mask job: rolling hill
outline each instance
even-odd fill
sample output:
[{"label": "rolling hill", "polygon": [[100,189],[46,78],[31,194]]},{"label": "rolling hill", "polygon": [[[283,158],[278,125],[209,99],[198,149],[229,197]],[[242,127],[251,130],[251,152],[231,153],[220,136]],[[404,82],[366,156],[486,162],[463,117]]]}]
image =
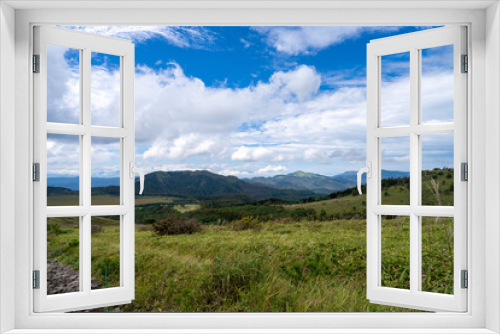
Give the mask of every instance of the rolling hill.
[{"label": "rolling hill", "polygon": [[[67,176],[65,177],[48,177],[47,182],[47,187],[57,187],[66,188],[72,190],[79,190],[79,186],[80,180],[78,176]],[[96,177],[92,177],[92,187],[120,186],[120,178],[118,177],[106,178]]]},{"label": "rolling hill", "polygon": [[[254,184],[281,189],[297,189],[308,190],[320,194],[326,194],[351,188],[356,186],[357,182],[357,171],[347,171],[341,174],[333,176],[327,176],[299,171],[285,175],[278,175],[271,177],[256,177],[249,179],[245,179],[245,181]],[[382,170],[382,179],[397,178],[405,177],[409,176],[409,172],[400,171]],[[366,177],[364,174],[363,179],[363,183],[366,183]]]},{"label": "rolling hill", "polygon": [[[205,170],[197,171],[171,171],[167,172],[161,171],[150,173],[145,176],[145,186],[144,195],[164,195],[171,196],[190,197],[199,199],[225,197],[238,195],[258,200],[262,199],[275,198],[286,200],[297,200],[311,196],[315,196],[315,193],[306,190],[286,189],[281,189],[273,188],[261,185],[252,184],[241,180],[236,177],[219,175]],[[136,194],[138,191],[138,180],[136,180]]]},{"label": "rolling hill", "polygon": [[[242,180],[232,176],[224,176],[204,170],[196,171],[159,171],[148,174],[145,178],[145,190],[144,195],[171,196],[199,199],[234,198],[238,197],[242,200],[257,200],[275,198],[294,201],[309,197],[315,197],[347,189],[356,186],[356,171],[347,171],[341,174],[333,176],[327,176],[299,171],[286,175],[278,175],[271,177],[258,177]],[[48,196],[61,196],[76,195],[79,187],[79,177],[57,177],[48,179]],[[92,178],[92,195],[119,195],[119,178]],[[409,172],[382,170],[382,179],[406,177]]]}]

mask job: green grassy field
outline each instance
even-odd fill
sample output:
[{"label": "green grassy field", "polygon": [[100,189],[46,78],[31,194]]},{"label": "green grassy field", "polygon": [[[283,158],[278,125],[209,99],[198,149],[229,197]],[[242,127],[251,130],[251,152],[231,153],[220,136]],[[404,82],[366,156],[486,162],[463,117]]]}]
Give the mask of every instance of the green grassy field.
[{"label": "green grassy field", "polygon": [[[261,224],[250,230],[234,231],[224,226],[207,226],[199,233],[191,235],[158,236],[142,227],[138,227],[136,233],[136,298],[131,304],[120,306],[118,311],[131,312],[363,312],[410,311],[403,309],[370,304],[366,297],[366,222],[362,220],[339,221],[321,222],[288,222],[278,221]],[[409,231],[404,222],[392,219],[383,221],[383,285],[404,288],[408,288],[409,266],[409,255],[405,256],[408,246]],[[119,270],[118,253],[119,237],[117,221],[98,217],[93,224],[102,227],[92,232],[92,242],[93,280],[104,286],[104,267],[103,262],[107,262],[108,286],[116,286],[119,281]],[[440,249],[433,246],[437,243],[447,244],[447,224],[438,221],[438,229],[434,225],[435,221],[429,221],[432,241],[424,240],[424,259],[430,266],[422,271],[430,276],[424,279],[427,291],[443,292],[451,286],[449,277],[452,255],[447,248],[442,256]],[[78,231],[72,222],[67,222],[62,218],[55,218],[49,223],[58,225],[61,233],[51,233],[51,248],[60,250],[70,258],[78,258]],[[49,251],[49,256],[77,269],[77,265],[71,263],[57,252]]]},{"label": "green grassy field", "polygon": [[[47,196],[47,206],[70,206],[79,205],[79,196],[57,195],[59,196]],[[173,202],[176,200],[174,197],[158,196],[137,196],[135,200],[135,205],[152,204],[168,204]],[[92,205],[115,205],[119,204],[119,199],[117,196],[107,195],[92,195]]]},{"label": "green grassy field", "polygon": [[186,204],[184,205],[175,205],[173,208],[179,212],[182,213],[193,211],[201,208],[199,204]]},{"label": "green grassy field", "polygon": [[[366,209],[366,196],[348,194],[338,198],[291,205],[263,204],[208,208],[198,204],[178,203],[171,198],[146,197],[136,209],[136,217],[141,216],[140,224],[136,224],[136,299],[130,304],[117,307],[112,311],[133,312],[406,312],[413,310],[370,304],[366,297],[366,221],[361,218]],[[453,218],[424,217],[421,224],[422,246],[422,291],[453,294]],[[409,217],[382,217],[381,252],[381,282],[383,286],[409,289]],[[101,288],[119,286],[119,221],[110,217],[92,217],[92,279]],[[48,218],[48,257],[78,270],[78,221],[73,218]],[[423,171],[422,202],[426,205],[453,205],[453,170]],[[204,222],[200,232],[187,235],[155,235],[152,223],[163,218],[183,217]],[[409,183],[392,180],[383,185],[382,192],[387,204],[405,204]],[[352,219],[331,219],[335,216]],[[168,205],[158,204],[168,200]]]},{"label": "green grassy field", "polygon": [[[453,180],[454,173],[453,169],[440,169],[430,171],[422,170],[422,204],[436,206],[436,205],[453,206],[454,183]],[[341,216],[347,214],[350,216],[357,214],[363,214],[366,210],[366,194],[358,195],[356,190],[353,188],[353,195],[334,199],[307,203],[294,204],[285,207],[290,209],[299,208],[307,208],[314,209],[318,215],[323,209],[328,216],[337,215]],[[398,181],[385,180],[381,190],[383,205],[409,205],[409,184]],[[439,196],[436,196],[436,188]],[[434,180],[434,185],[431,180]]]}]

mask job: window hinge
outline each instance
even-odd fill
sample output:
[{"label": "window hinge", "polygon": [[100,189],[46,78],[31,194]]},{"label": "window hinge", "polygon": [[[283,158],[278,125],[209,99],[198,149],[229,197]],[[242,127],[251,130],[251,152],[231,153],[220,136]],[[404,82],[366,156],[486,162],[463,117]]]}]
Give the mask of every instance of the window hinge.
[{"label": "window hinge", "polygon": [[33,273],[33,278],[32,276],[33,282],[33,286],[32,284],[33,289],[40,289],[40,271],[38,270],[34,270]]},{"label": "window hinge", "polygon": [[40,180],[40,164],[38,163],[34,163],[33,166],[33,181],[35,182],[39,182]]},{"label": "window hinge", "polygon": [[461,73],[468,73],[468,55],[462,54],[461,57]]},{"label": "window hinge", "polygon": [[461,270],[461,288],[463,289],[467,289],[468,287],[468,271],[466,270]]},{"label": "window hinge", "polygon": [[461,181],[468,181],[468,164],[466,163],[461,163]]},{"label": "window hinge", "polygon": [[40,55],[36,54],[34,54],[33,57],[33,73],[40,73]]}]

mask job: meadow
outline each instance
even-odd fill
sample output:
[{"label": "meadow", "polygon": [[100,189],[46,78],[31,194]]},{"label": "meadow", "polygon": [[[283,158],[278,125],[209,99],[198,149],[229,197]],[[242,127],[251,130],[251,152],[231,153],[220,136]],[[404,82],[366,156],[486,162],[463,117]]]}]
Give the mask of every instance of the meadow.
[{"label": "meadow", "polygon": [[[136,299],[130,304],[109,308],[114,312],[413,312],[414,310],[371,304],[366,298],[366,243],[365,196],[354,195],[351,190],[334,198],[312,199],[299,203],[264,202],[225,206],[203,203],[180,204],[171,199],[167,204],[147,203],[136,204],[136,282]],[[424,217],[422,221],[422,291],[453,294],[453,218]],[[382,216],[382,246],[381,285],[409,289],[409,217]],[[119,286],[119,223],[116,217],[92,217],[92,278],[97,288]],[[48,257],[78,271],[78,223],[70,218],[49,218],[48,223]],[[424,201],[429,205],[448,204],[452,198],[452,180],[446,170],[430,174],[422,188]],[[194,220],[199,227],[194,234],[162,235],[155,232],[157,223],[166,217],[173,223],[182,219]],[[408,194],[408,181],[385,184],[383,191],[392,201],[399,202]]]},{"label": "meadow", "polygon": [[[406,309],[370,304],[366,297],[366,222],[362,220],[310,221],[295,222],[279,220],[258,224],[249,229],[235,231],[229,226],[204,226],[201,232],[190,235],[174,235],[158,236],[147,226],[138,226],[136,230],[136,298],[131,304],[120,306],[113,311],[126,312],[366,312],[411,311]],[[384,219],[383,224],[383,243],[382,285],[403,288],[409,288],[409,224],[402,219]],[[424,238],[424,273],[425,291],[452,293],[452,248],[446,248],[444,252],[434,244],[449,244],[448,223],[429,221],[423,227],[432,229],[431,240]],[[104,265],[106,261],[108,286],[117,286],[119,282],[119,227],[116,220],[96,217],[95,224],[101,229],[94,229],[92,236],[93,280],[103,287],[105,279]],[[70,258],[78,258],[78,230],[72,225],[65,225],[64,218],[56,218],[62,232],[52,235],[50,256],[78,270],[76,265],[52,250],[59,249]]]}]

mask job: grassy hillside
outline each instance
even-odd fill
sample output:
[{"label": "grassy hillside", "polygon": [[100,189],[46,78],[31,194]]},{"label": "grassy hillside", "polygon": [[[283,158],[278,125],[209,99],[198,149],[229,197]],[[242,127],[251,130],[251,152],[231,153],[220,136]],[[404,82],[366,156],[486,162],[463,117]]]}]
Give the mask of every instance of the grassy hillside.
[{"label": "grassy hillside", "polygon": [[[279,189],[247,183],[233,176],[226,176],[215,174],[205,170],[198,171],[182,171],[164,172],[162,171],[151,173],[145,176],[145,180],[144,195],[167,195],[172,196],[187,197],[195,199],[228,198],[235,196],[246,197],[247,201],[257,200],[271,198],[277,198],[295,201],[310,196],[315,196],[315,193],[306,190],[288,189]],[[136,186],[136,194],[140,187]],[[135,184],[138,185],[138,179]]]},{"label": "grassy hillside", "polygon": [[[319,194],[328,194],[334,192],[345,190],[345,189],[355,187],[357,183],[357,171],[349,171],[333,176],[327,176],[299,171],[285,175],[277,175],[270,177],[256,177],[244,180],[248,182],[281,189],[303,189],[313,191]],[[409,173],[402,171],[383,170],[381,172],[382,179],[408,177]],[[366,185],[366,176],[363,174],[362,182]]]},{"label": "grassy hillside", "polygon": [[[135,312],[346,312],[412,311],[404,309],[370,304],[366,297],[366,221],[355,217],[364,214],[365,196],[353,195],[354,190],[329,195],[338,198],[297,204],[287,204],[277,201],[258,202],[251,205],[221,207],[214,203],[198,205],[152,204],[136,207],[136,216],[143,223],[136,225],[136,299],[130,304],[117,307],[112,311]],[[424,291],[453,294],[453,218],[427,218],[422,221],[422,287]],[[409,217],[385,217],[382,221],[382,285],[407,289],[409,285]],[[110,217],[92,217],[92,280],[101,287],[117,286],[119,279],[119,221]],[[77,270],[79,241],[78,222],[73,218],[50,218],[48,222],[48,257]],[[422,190],[424,204],[447,204],[452,200],[452,171],[448,170],[425,171]],[[183,217],[207,222],[200,231],[193,234],[158,236],[154,231],[153,223],[165,217]],[[387,199],[400,204],[408,192],[408,179],[384,180],[383,190]],[[350,220],[332,219],[338,215],[351,215]],[[439,197],[433,194],[430,188],[439,189]]]},{"label": "grassy hillside", "polygon": [[[366,245],[365,220],[340,220],[327,222],[304,222],[289,223],[278,221],[264,224],[258,228],[234,232],[229,227],[209,226],[194,235],[158,236],[142,227],[136,227],[136,299],[130,304],[121,306],[114,311],[133,312],[349,312],[411,311],[403,309],[370,304],[366,297]],[[383,258],[383,285],[404,288],[408,286],[408,261],[403,250],[408,247],[401,240],[407,239],[409,230],[393,219],[384,221]],[[92,274],[94,280],[104,287],[105,278],[103,262],[107,262],[108,286],[115,286],[119,283],[118,244],[118,221],[100,218],[102,229],[92,232],[93,249],[100,250],[92,256],[93,265]],[[452,280],[446,273],[451,271],[452,254],[448,248],[441,250],[436,244],[447,244],[447,236],[442,229],[433,229],[432,240],[423,239],[425,269],[423,280],[428,291],[453,293],[449,290]],[[59,249],[70,258],[78,258],[78,233],[73,224],[66,224],[59,218],[60,233],[52,237],[52,249]],[[77,269],[77,265],[68,261],[57,252],[50,250],[48,256]]]},{"label": "grassy hillside", "polygon": [[[329,312],[406,311],[402,309],[371,304],[366,300],[365,279],[365,221],[337,221],[333,222],[269,223],[258,230],[232,231],[226,227],[210,226],[197,234],[159,237],[138,227],[136,234],[136,298],[131,304],[120,306],[118,311],[131,312],[285,312]],[[108,286],[115,286],[119,283],[118,257],[117,248],[108,246],[117,244],[118,221],[101,219],[102,229],[92,233],[93,249],[99,249],[99,254],[92,257],[94,280],[104,286],[104,271],[101,262],[108,261]],[[67,225],[59,218],[58,223],[62,232],[52,238],[53,249],[59,249],[70,258],[78,258],[77,231],[71,223]],[[70,262],[59,253],[49,250],[49,257],[72,266],[77,270],[77,265]]]},{"label": "grassy hillside", "polygon": [[[357,189],[353,188],[342,191],[336,199],[325,200],[325,197],[316,199],[311,199],[311,202],[290,205],[286,208],[292,209],[301,208],[314,209],[318,215],[323,209],[328,216],[334,215],[334,217],[349,217],[365,212],[366,208],[366,188],[363,186],[363,195],[359,195]],[[422,205],[441,205],[448,206],[453,205],[454,173],[453,169],[437,169],[422,172]],[[387,179],[382,181],[382,186],[381,190],[382,198],[382,204],[387,205],[409,205],[409,178],[399,178],[395,179]],[[437,187],[439,196],[439,202],[434,187]],[[431,180],[434,180],[434,186]]]},{"label": "grassy hillside", "polygon": [[321,194],[327,194],[336,191],[345,189],[346,187],[344,183],[335,181],[330,177],[322,175],[300,171],[297,171],[293,173],[285,175],[278,175],[271,177],[255,177],[244,181],[254,184],[283,189],[306,189]]}]

